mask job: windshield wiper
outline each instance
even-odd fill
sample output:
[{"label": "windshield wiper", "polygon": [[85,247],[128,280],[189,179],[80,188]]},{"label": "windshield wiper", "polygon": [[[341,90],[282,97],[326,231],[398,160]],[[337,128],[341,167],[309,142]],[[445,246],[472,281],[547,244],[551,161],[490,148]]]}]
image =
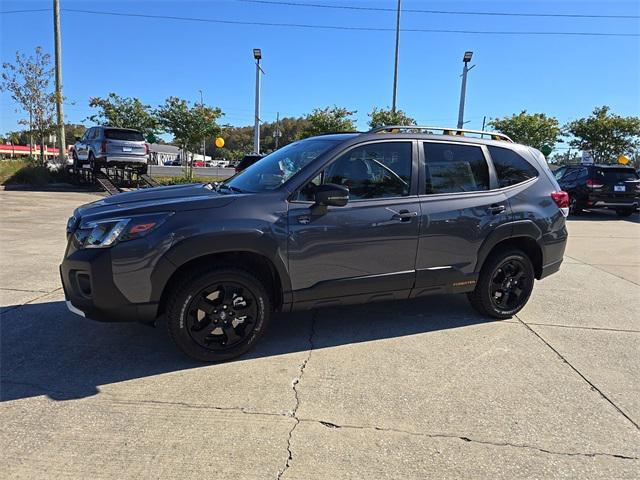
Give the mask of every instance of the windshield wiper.
[{"label": "windshield wiper", "polygon": [[244,193],[242,192],[244,191],[237,187],[222,183],[218,185],[217,190],[218,191],[219,191],[223,188],[224,188],[233,192],[240,193]]}]

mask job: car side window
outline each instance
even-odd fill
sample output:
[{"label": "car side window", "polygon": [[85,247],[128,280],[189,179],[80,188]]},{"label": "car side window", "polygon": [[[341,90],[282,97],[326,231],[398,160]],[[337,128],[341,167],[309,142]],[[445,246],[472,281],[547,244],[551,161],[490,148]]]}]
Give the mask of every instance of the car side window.
[{"label": "car side window", "polygon": [[89,128],[91,129],[86,130],[81,140],[84,141],[86,141],[90,139],[92,134],[93,128]]},{"label": "car side window", "polygon": [[469,145],[425,142],[423,145],[426,163],[426,194],[485,191],[490,189],[488,166],[481,148]]},{"label": "car side window", "polygon": [[562,181],[565,182],[570,182],[576,180],[578,175],[579,171],[574,169],[574,170],[569,171],[562,177]]},{"label": "car side window", "polygon": [[323,183],[330,183],[349,187],[349,200],[385,198],[405,196],[409,195],[411,179],[412,163],[412,142],[380,142],[363,145],[355,148],[342,155],[328,166],[320,175],[316,177],[299,192],[298,200],[312,201],[313,197],[314,186]]},{"label": "car side window", "polygon": [[512,150],[505,148],[489,146],[488,149],[495,168],[500,188],[506,187],[517,184],[538,176],[537,170],[523,158],[518,154]]}]

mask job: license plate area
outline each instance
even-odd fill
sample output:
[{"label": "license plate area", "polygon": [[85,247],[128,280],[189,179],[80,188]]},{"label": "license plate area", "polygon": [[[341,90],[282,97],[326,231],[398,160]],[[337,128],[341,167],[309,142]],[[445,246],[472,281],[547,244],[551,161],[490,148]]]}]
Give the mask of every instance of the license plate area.
[{"label": "license plate area", "polygon": [[615,185],[614,188],[614,192],[624,192],[626,191],[626,187],[625,186]]},{"label": "license plate area", "polygon": [[128,147],[124,146],[122,148],[123,152],[130,152],[132,151],[132,147]]}]

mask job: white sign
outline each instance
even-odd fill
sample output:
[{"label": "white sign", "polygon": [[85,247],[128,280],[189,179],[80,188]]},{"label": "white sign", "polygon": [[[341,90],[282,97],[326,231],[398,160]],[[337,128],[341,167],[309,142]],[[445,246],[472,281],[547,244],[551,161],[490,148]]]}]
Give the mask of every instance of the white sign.
[{"label": "white sign", "polygon": [[594,160],[591,151],[585,150],[583,151],[582,152],[582,163],[585,164],[594,164]]}]

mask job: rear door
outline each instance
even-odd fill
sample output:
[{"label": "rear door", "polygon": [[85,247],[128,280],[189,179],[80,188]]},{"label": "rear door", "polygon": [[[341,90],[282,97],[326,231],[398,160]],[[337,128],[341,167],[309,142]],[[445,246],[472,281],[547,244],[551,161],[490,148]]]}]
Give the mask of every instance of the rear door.
[{"label": "rear door", "polygon": [[421,143],[422,166],[420,203],[422,215],[416,264],[416,286],[411,296],[419,296],[436,291],[459,291],[472,290],[475,283],[474,271],[477,261],[478,252],[485,239],[495,228],[509,221],[510,209],[505,193],[493,189],[497,187],[494,172],[487,159],[485,147],[480,145],[437,141],[425,141]]},{"label": "rear door", "polygon": [[88,154],[88,144],[93,133],[95,129],[91,128],[86,130],[83,136],[76,146],[76,153],[79,160],[83,161],[87,160]]},{"label": "rear door", "polygon": [[288,222],[288,256],[290,273],[295,303],[311,306],[320,303],[353,303],[375,298],[406,298],[414,282],[416,253],[420,218],[420,207],[417,196],[417,145],[413,140],[401,141],[378,141],[356,146],[338,156],[310,184],[331,183],[347,186],[350,190],[349,203],[343,207],[329,207],[323,215],[313,215],[311,211],[312,189],[308,184],[289,205]]}]

